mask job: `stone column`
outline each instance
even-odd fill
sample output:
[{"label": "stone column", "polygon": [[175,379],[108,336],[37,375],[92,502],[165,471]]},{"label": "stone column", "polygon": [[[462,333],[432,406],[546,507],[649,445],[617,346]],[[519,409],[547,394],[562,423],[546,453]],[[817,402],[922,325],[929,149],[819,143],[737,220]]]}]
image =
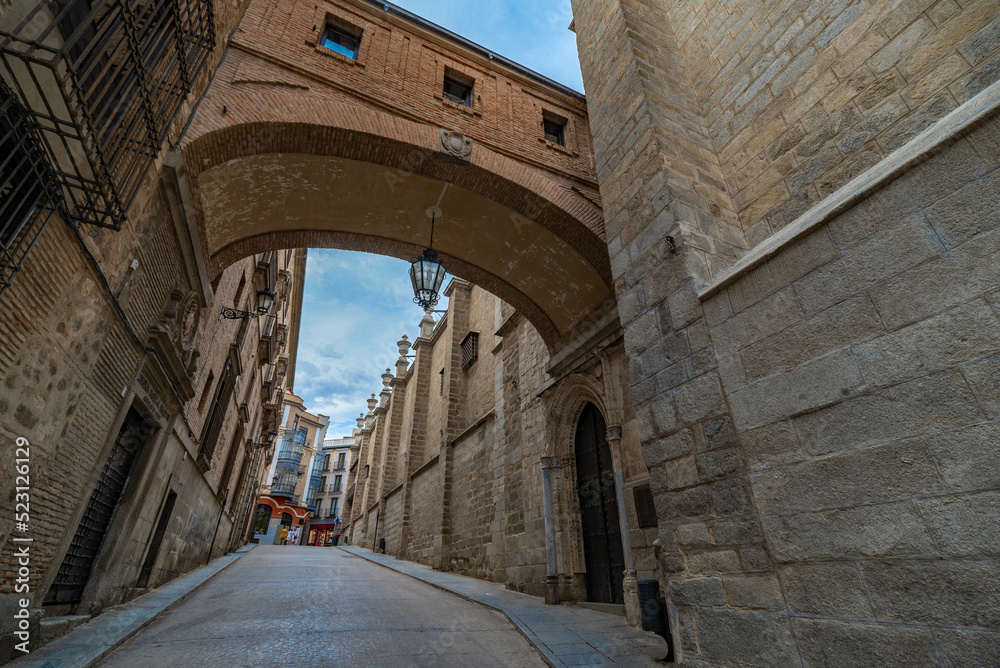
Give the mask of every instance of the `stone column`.
[{"label": "stone column", "polygon": [[636,626],[641,625],[641,613],[639,603],[637,585],[637,579],[631,547],[631,543],[624,499],[624,479],[621,452],[622,430],[620,426],[609,426],[607,430],[607,438],[611,452],[614,474],[619,519],[622,544],[625,560],[626,569],[623,575],[623,585],[626,610],[626,618],[631,625]]},{"label": "stone column", "polygon": [[559,457],[552,457],[542,456],[541,461],[543,482],[544,524],[546,543],[547,565],[545,600],[547,604],[558,604],[559,600],[558,591],[558,576],[556,562],[556,546],[553,511],[552,490],[550,471],[555,468],[561,468],[561,461]]}]

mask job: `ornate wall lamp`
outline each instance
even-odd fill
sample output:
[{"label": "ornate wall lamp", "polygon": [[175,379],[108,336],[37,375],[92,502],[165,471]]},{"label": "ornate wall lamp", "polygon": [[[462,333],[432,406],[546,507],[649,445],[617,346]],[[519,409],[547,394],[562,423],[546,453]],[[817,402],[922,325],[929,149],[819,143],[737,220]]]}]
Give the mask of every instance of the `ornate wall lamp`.
[{"label": "ornate wall lamp", "polygon": [[277,431],[272,431],[268,433],[265,441],[260,443],[255,443],[254,446],[257,450],[258,449],[269,447],[275,443],[277,436]]},{"label": "ornate wall lamp", "polygon": [[244,311],[228,307],[223,307],[220,315],[220,319],[249,319],[259,317],[268,313],[276,300],[276,294],[266,288],[265,290],[257,292],[258,300],[258,307],[257,311]]}]

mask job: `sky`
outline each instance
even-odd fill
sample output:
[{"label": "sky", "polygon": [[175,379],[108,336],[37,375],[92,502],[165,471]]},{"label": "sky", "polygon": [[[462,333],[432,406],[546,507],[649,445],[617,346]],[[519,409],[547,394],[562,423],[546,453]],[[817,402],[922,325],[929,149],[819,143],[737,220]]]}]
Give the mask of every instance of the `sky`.
[{"label": "sky", "polygon": [[[394,371],[398,353],[396,343],[404,332],[412,342],[416,337],[422,312],[413,302],[406,261],[363,253],[310,248],[308,255],[303,311],[295,375],[295,393],[303,399],[308,410],[331,417],[328,438],[349,436],[359,414],[367,410],[366,399],[381,390],[381,375],[388,367]],[[572,19],[569,0],[394,0],[397,5],[575,90],[583,90],[574,34],[567,29]]]}]

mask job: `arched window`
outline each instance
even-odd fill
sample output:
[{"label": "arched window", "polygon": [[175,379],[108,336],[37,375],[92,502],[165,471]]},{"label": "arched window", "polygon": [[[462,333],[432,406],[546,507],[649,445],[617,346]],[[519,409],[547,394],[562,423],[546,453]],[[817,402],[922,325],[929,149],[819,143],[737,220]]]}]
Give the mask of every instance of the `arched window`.
[{"label": "arched window", "polygon": [[291,526],[293,522],[293,518],[291,514],[287,513],[282,513],[281,525],[286,526]]}]

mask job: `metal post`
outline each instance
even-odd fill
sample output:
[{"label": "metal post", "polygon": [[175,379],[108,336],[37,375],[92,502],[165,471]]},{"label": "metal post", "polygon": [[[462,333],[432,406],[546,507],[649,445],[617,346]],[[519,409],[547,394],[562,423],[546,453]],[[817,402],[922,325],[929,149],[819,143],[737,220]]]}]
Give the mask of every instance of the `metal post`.
[{"label": "metal post", "polygon": [[547,565],[545,603],[550,604],[558,604],[559,600],[558,591],[558,578],[556,562],[556,550],[550,470],[554,468],[561,468],[560,457],[541,457],[543,488],[544,516],[544,525],[546,541]]}]

